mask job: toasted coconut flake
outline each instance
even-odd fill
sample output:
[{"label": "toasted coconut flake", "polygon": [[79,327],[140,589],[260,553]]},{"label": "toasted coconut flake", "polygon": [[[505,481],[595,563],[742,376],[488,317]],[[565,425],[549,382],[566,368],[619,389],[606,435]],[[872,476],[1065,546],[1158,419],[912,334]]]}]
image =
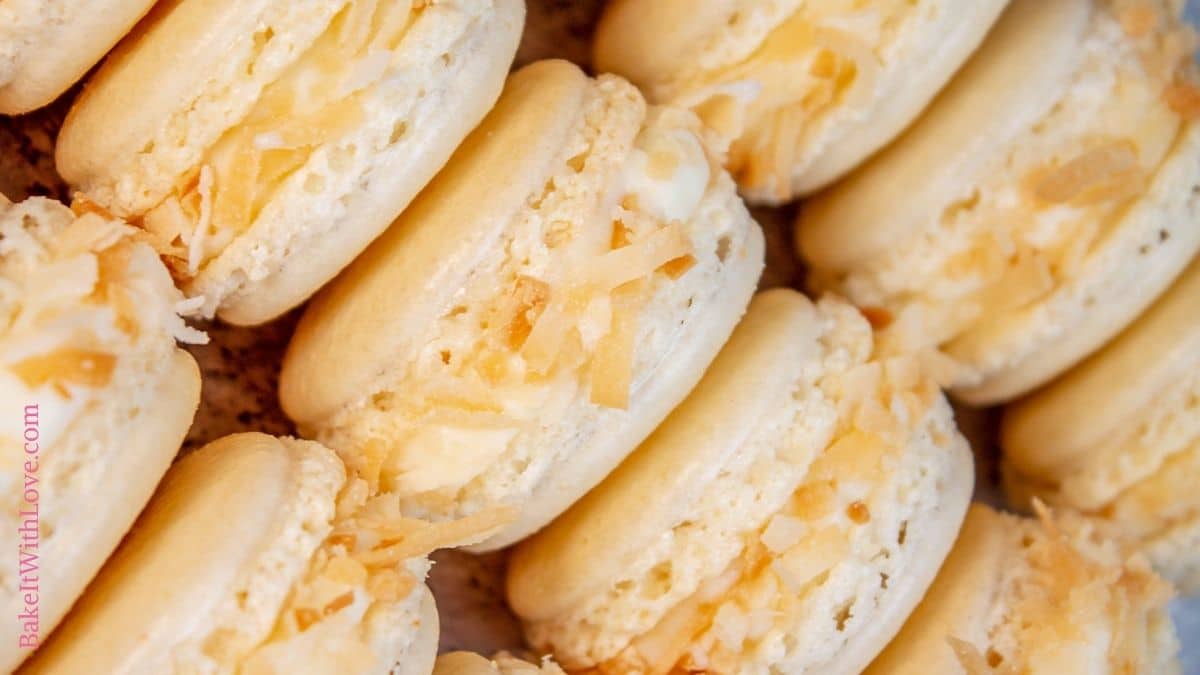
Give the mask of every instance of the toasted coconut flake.
[{"label": "toasted coconut flake", "polygon": [[1108,141],[1090,149],[1062,165],[1038,170],[1031,175],[1032,189],[1035,198],[1042,204],[1062,204],[1080,201],[1096,201],[1098,193],[1101,199],[1114,190],[1114,185],[1137,180],[1142,172],[1138,159],[1136,146],[1128,139]]},{"label": "toasted coconut flake", "polygon": [[215,227],[239,232],[245,229],[250,223],[260,165],[261,152],[254,147],[253,140],[243,140],[225,165],[218,167],[212,219]]},{"label": "toasted coconut flake", "polygon": [[503,506],[459,519],[440,523],[433,523],[407,518],[397,518],[392,524],[390,534],[397,536],[399,540],[373,550],[355,555],[358,560],[368,567],[391,565],[403,560],[426,554],[436,549],[476,543],[485,539],[500,528],[514,521],[517,515],[517,508],[510,506]]},{"label": "toasted coconut flake", "polygon": [[1149,2],[1140,2],[1129,6],[1121,10],[1118,17],[1124,31],[1131,38],[1137,39],[1148,36],[1159,26],[1160,16],[1158,9]]},{"label": "toasted coconut flake", "polygon": [[994,675],[982,653],[975,645],[952,636],[947,636],[947,642],[954,652],[957,659],[967,675]]},{"label": "toasted coconut flake", "polygon": [[519,350],[528,338],[536,322],[545,309],[551,297],[551,286],[545,282],[522,274],[517,279],[510,301],[511,308],[506,330],[505,341],[511,350]]},{"label": "toasted coconut flake", "polygon": [[322,612],[323,616],[329,616],[353,604],[354,600],[354,591],[348,591],[332,600],[323,607]]},{"label": "toasted coconut flake", "polygon": [[585,273],[585,283],[593,284],[604,290],[609,290],[621,285],[647,276],[662,266],[678,258],[691,255],[694,250],[683,224],[675,221],[655,231],[643,239],[600,256]]},{"label": "toasted coconut flake", "polygon": [[68,384],[72,384],[95,388],[106,386],[109,382],[116,364],[116,356],[106,353],[74,348],[63,348],[44,354],[30,357],[11,365],[10,369],[30,388],[38,388],[47,384],[63,387]]},{"label": "toasted coconut flake", "polygon": [[417,580],[410,574],[400,572],[394,569],[382,569],[377,572],[368,580],[366,588],[369,595],[376,600],[382,602],[395,602],[409,595],[417,584]]},{"label": "toasted coconut flake", "polygon": [[875,330],[882,330],[888,327],[894,320],[894,316],[891,311],[883,307],[875,307],[860,307],[859,311]]},{"label": "toasted coconut flake", "polygon": [[199,215],[194,229],[188,242],[188,256],[187,261],[189,274],[195,275],[198,271],[204,255],[204,245],[210,225],[212,210],[213,171],[209,165],[203,165],[200,170],[196,190],[199,200]]},{"label": "toasted coconut flake", "polygon": [[1164,98],[1169,107],[1180,116],[1190,120],[1200,118],[1200,86],[1189,80],[1181,79],[1171,84],[1164,92]]},{"label": "toasted coconut flake", "polygon": [[312,608],[301,607],[294,610],[293,614],[298,628],[301,632],[321,620],[321,614]]},{"label": "toasted coconut flake", "polygon": [[645,283],[632,283],[615,290],[612,295],[612,322],[610,331],[598,341],[591,365],[591,401],[600,406],[621,409],[627,409],[632,382],[638,320],[641,308],[645,302]]}]

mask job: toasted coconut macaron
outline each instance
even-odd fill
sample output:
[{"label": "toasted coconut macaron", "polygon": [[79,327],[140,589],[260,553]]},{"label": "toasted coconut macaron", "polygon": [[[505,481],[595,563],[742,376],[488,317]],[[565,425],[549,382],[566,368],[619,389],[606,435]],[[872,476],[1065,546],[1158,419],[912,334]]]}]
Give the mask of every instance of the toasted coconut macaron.
[{"label": "toasted coconut macaron", "polygon": [[749,301],[763,265],[764,241],[694,114],[679,109],[648,107],[633,85],[613,75],[590,79],[568,62],[544,60],[513,74],[497,106],[413,206],[306,310],[284,359],[280,385],[282,406],[304,433],[336,449],[374,488],[399,494],[409,514],[434,519],[457,517],[502,503],[518,507],[522,515],[487,547],[504,546],[540,528],[601,480],[683,399],[724,343]]},{"label": "toasted coconut macaron", "polygon": [[840,0],[724,0],[698,3],[687,0],[616,0],[609,3],[597,29],[594,61],[599,69],[622,74],[641,86],[651,100],[692,108],[709,124],[734,139],[727,164],[751,202],[778,204],[828,185],[878,150],[910,124],[978,46],[1008,0],[883,2],[862,4]]},{"label": "toasted coconut macaron", "polygon": [[241,675],[326,674],[426,675],[433,669],[439,625],[432,597],[423,582],[429,563],[424,555],[439,545],[457,544],[491,526],[481,518],[436,526],[399,517],[394,499],[369,496],[364,481],[350,477],[334,453],[314,442],[249,433],[224,437],[189,455],[173,466],[141,519],[50,641],[31,658],[23,673],[237,673]]},{"label": "toasted coconut macaron", "polygon": [[1196,261],[1138,321],[1102,350],[1052,384],[1007,409],[1002,426],[1002,444],[1006,454],[1006,479],[1012,500],[1026,508],[1033,495],[1050,504],[1075,509],[1115,527],[1117,532],[1143,544],[1145,553],[1164,576],[1188,593],[1200,593],[1200,497],[1195,486],[1200,477],[1200,316],[1196,312],[1200,289],[1200,261]]},{"label": "toasted coconut macaron", "polygon": [[57,146],[57,167],[73,188],[150,232],[188,296],[204,297],[202,310],[236,324],[262,323],[299,304],[344,267],[400,213],[495,102],[516,49],[524,18],[523,0],[307,0],[197,1],[163,0],[90,81],[65,121]]},{"label": "toasted coconut macaron", "polygon": [[9,672],[50,633],[126,533],[177,453],[199,403],[200,376],[194,359],[176,346],[176,338],[202,342],[204,335],[187,328],[177,313],[183,299],[152,247],[138,240],[135,228],[92,212],[78,216],[58,202],[36,197],[13,205],[0,196],[0,397],[7,412],[0,422],[0,525],[14,562],[0,569],[0,604],[7,617],[0,625],[0,672]]},{"label": "toasted coconut macaron", "polygon": [[74,0],[0,0],[0,114],[21,114],[50,103],[81,78],[115,45],[154,4],[154,0],[101,0],[90,2]]},{"label": "toasted coconut macaron", "polygon": [[508,597],[533,646],[550,652],[568,670],[596,669],[606,673],[858,673],[886,645],[924,593],[953,542],[973,490],[972,456],[939,389],[908,358],[874,359],[869,323],[850,305],[829,298],[815,306],[795,291],[778,289],[761,294],[694,392],[619,469],[553,524],[517,547],[509,566]]},{"label": "toasted coconut macaron", "polygon": [[1178,644],[1166,605],[1173,594],[1169,585],[1152,571],[1147,561],[1099,535],[1082,520],[1064,516],[1053,521],[1043,510],[1040,521],[999,513],[977,503],[969,511],[961,533],[935,582],[897,637],[866,671],[866,675],[988,675],[994,673],[1027,673],[1031,675],[1155,673],[1178,673]]},{"label": "toasted coconut macaron", "polygon": [[1179,20],[1179,3],[1168,0],[1015,0],[983,46],[921,120],[907,134],[846,181],[806,205],[799,218],[798,242],[813,269],[811,283],[817,288],[838,290],[886,325],[885,338],[901,351],[937,347],[943,367],[939,378],[967,403],[988,404],[1009,400],[1052,379],[1112,338],[1169,286],[1200,246],[1200,120],[1200,93],[1192,72],[1193,33]]},{"label": "toasted coconut macaron", "polygon": [[507,654],[499,654],[491,660],[475,653],[460,651],[443,654],[437,658],[433,675],[564,675],[564,671],[548,658],[544,659],[540,665],[523,660]]}]

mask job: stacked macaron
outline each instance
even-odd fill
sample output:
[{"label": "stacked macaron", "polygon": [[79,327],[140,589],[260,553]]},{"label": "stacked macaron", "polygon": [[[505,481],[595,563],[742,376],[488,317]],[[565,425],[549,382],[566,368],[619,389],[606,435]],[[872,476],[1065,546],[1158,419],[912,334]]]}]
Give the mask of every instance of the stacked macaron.
[{"label": "stacked macaron", "polygon": [[203,297],[201,310],[241,325],[264,322],[299,304],[347,264],[390,223],[445,162],[456,146],[494,103],[515,51],[525,11],[521,0],[388,1],[356,0],[270,0],[202,2],[165,1],[160,3],[93,76],[64,123],[57,147],[57,167],[70,184],[108,209],[146,228],[189,297]]},{"label": "stacked macaron", "polygon": [[48,104],[74,84],[112,48],[154,4],[154,0],[95,0],[88,2],[76,0],[0,0],[0,114],[20,114]]},{"label": "stacked macaron", "polygon": [[435,547],[463,544],[494,529],[499,513],[437,526],[406,519],[397,513],[395,499],[369,495],[362,480],[349,477],[334,453],[316,443],[256,434],[240,434],[221,439],[189,455],[172,467],[147,511],[63,625],[22,671],[30,674],[149,673],[164,675],[207,672],[252,675],[427,675],[433,668],[438,634],[437,612],[423,580],[430,564],[424,556]]},{"label": "stacked macaron", "polygon": [[943,365],[939,378],[966,402],[986,404],[1009,400],[1048,382],[1116,335],[1167,288],[1200,247],[1200,191],[1195,189],[1200,138],[1200,94],[1190,61],[1195,39],[1179,17],[1180,3],[1166,0],[1015,0],[979,51],[918,123],[857,173],[805,205],[798,223],[799,248],[812,265],[814,286],[839,291],[870,312],[885,330],[883,340],[900,352],[926,348]]},{"label": "stacked macaron", "polygon": [[1008,0],[974,0],[966,3],[937,0],[874,3],[816,0],[691,2],[687,0],[615,0],[608,4],[596,35],[595,60],[597,67],[624,75],[643,88],[652,101],[692,108],[710,125],[735,139],[727,162],[749,200],[777,204],[828,185],[889,142],[911,123],[972,53],[1005,6]]},{"label": "stacked macaron", "polygon": [[1006,475],[1011,498],[1023,508],[1031,496],[1087,514],[1117,534],[1139,542],[1155,566],[1184,592],[1200,594],[1200,493],[1195,489],[1200,470],[1200,320],[1196,310],[1200,291],[1200,261],[1196,261],[1134,325],[1088,360],[1051,385],[1007,409],[1002,429],[1002,444],[1006,453]]},{"label": "stacked macaron", "polygon": [[1083,521],[1068,517],[1052,519],[1043,511],[1040,522],[997,513],[982,505],[974,505],[968,514],[961,533],[937,580],[895,640],[866,671],[867,675],[983,675],[993,673],[1027,673],[1031,675],[1155,673],[1179,672],[1175,655],[1179,647],[1166,609],[1171,587],[1153,574],[1146,560],[1101,537]]},{"label": "stacked macaron", "polygon": [[505,654],[500,654],[490,660],[472,652],[451,652],[438,657],[434,670],[433,675],[564,675],[563,670],[547,658],[539,665]]},{"label": "stacked macaron", "polygon": [[795,291],[777,289],[761,294],[694,392],[615,473],[546,529],[519,545],[509,566],[508,596],[534,647],[550,651],[567,669],[620,673],[712,672],[717,673],[858,673],[885,646],[921,598],[952,545],[971,496],[971,454],[940,391],[909,358],[876,358],[869,324],[853,307],[831,298],[814,305]]},{"label": "stacked macaron", "polygon": [[336,450],[373,488],[398,494],[407,514],[434,519],[454,518],[503,504],[519,508],[520,518],[487,546],[510,544],[547,523],[603,478],[685,397],[727,338],[748,302],[763,264],[763,240],[697,117],[683,110],[647,106],[635,87],[614,75],[591,79],[570,63],[544,60],[513,74],[498,104],[441,173],[387,233],[310,304],[289,346],[281,374],[280,401],[303,432]]},{"label": "stacked macaron", "polygon": [[[205,337],[185,325],[178,313],[189,308],[152,248],[140,239],[135,229],[107,215],[91,211],[76,213],[59,203],[37,197],[14,205],[0,196],[0,394],[7,412],[0,422],[0,521],[13,562],[0,570],[0,603],[6,618],[0,625],[0,671],[8,672],[57,624],[136,518],[178,450],[199,402],[200,380],[195,360],[176,346],[177,339],[196,343]],[[120,467],[120,480],[113,480],[112,467]]]}]

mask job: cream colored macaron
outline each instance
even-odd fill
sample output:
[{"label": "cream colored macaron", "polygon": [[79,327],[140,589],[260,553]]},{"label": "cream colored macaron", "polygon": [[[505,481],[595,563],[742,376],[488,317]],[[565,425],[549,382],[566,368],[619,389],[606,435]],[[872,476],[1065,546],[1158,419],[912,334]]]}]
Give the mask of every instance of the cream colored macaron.
[{"label": "cream colored macaron", "polygon": [[179,315],[182,298],[152,248],[139,240],[133,227],[96,213],[76,214],[58,202],[36,197],[13,205],[0,196],[0,399],[6,412],[0,419],[0,539],[13,560],[0,571],[0,672],[9,672],[47,637],[128,530],[179,449],[199,403],[200,376],[194,359],[176,346],[176,339],[203,341],[204,335],[186,327]]},{"label": "cream colored macaron", "polygon": [[987,673],[1026,673],[1030,675],[1157,673],[1178,673],[1178,643],[1166,605],[1172,594],[1169,585],[1153,573],[1145,559],[1120,548],[1077,519],[1062,517],[1053,522],[1043,513],[1041,522],[998,513],[978,503],[970,509],[962,531],[933,586],[894,641],[866,671],[866,675],[981,675]]},{"label": "cream colored macaron", "polygon": [[435,519],[452,518],[504,503],[519,508],[519,518],[487,547],[509,544],[543,526],[602,479],[683,399],[728,337],[748,302],[763,265],[763,239],[695,115],[679,109],[648,107],[634,86],[612,75],[593,80],[565,61],[543,61],[513,74],[497,106],[411,208],[358,260],[310,304],[293,337],[282,368],[280,394],[283,407],[304,432],[335,449],[376,488],[400,494],[407,514]]},{"label": "cream colored macaron", "polygon": [[505,654],[499,654],[491,660],[474,653],[459,651],[444,654],[438,657],[432,675],[564,675],[564,671],[548,658],[539,665]]},{"label": "cream colored macaron", "polygon": [[1196,309],[1200,291],[1200,261],[1194,261],[1176,282],[1137,322],[1095,355],[1046,388],[1008,408],[1002,426],[1002,444],[1006,454],[1006,477],[1012,498],[1026,508],[1031,496],[1085,513],[1115,528],[1117,532],[1138,542],[1160,572],[1186,592],[1200,593],[1200,497],[1195,484],[1200,475],[1200,319]]},{"label": "cream colored macaron", "polygon": [[778,204],[828,185],[881,148],[912,122],[978,46],[1008,0],[924,0],[866,4],[827,0],[724,0],[705,2],[686,0],[617,0],[609,3],[597,29],[594,60],[599,69],[622,74],[644,88],[650,100],[692,108],[709,124],[734,138],[728,164],[750,201]]},{"label": "cream colored macaron", "polygon": [[364,482],[348,476],[334,453],[314,442],[249,433],[224,437],[181,459],[170,471],[142,518],[50,641],[34,655],[22,672],[31,674],[126,673],[264,675],[427,675],[433,669],[438,635],[437,613],[423,579],[431,563],[423,556],[436,546],[461,544],[491,527],[481,520],[436,525],[405,519],[396,512],[396,499],[369,495]]},{"label": "cream colored macaron", "polygon": [[509,566],[508,597],[533,646],[550,652],[567,669],[646,673],[691,672],[754,674],[785,673],[858,674],[887,643],[925,592],[951,547],[969,502],[974,480],[970,452],[939,389],[908,358],[874,359],[869,324],[851,305],[829,298],[815,306],[795,291],[778,289],[757,295],[747,315],[694,392],[616,472],[549,527],[517,547]]},{"label": "cream colored macaron", "polygon": [[57,167],[73,188],[149,231],[189,297],[204,297],[202,309],[237,324],[262,323],[303,302],[376,238],[438,170],[496,100],[519,41],[524,15],[523,0],[394,0],[270,0],[194,2],[164,0],[93,76],[64,123],[57,146]]},{"label": "cream colored macaron", "polygon": [[88,2],[73,0],[0,0],[0,114],[21,114],[50,103],[76,82],[114,46],[154,4],[154,0],[99,0]]},{"label": "cream colored macaron", "polygon": [[967,403],[988,404],[1010,400],[1049,381],[1115,336],[1166,288],[1200,247],[1200,121],[1200,94],[1192,69],[1193,35],[1177,15],[1181,4],[1172,0],[1015,0],[986,42],[926,114],[901,139],[844,182],[808,203],[799,217],[798,242],[813,269],[812,285],[839,291],[888,325],[885,338],[901,351],[936,347],[946,359],[942,381]]}]

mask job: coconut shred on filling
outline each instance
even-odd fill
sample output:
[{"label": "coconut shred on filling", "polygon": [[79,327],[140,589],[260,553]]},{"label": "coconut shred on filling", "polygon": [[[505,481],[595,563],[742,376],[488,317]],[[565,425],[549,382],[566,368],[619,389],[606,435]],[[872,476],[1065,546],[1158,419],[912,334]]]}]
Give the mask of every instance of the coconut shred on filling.
[{"label": "coconut shred on filling", "polygon": [[1168,584],[1155,576],[1143,558],[1131,558],[1113,544],[1097,536],[1087,523],[1077,520],[1054,522],[1044,510],[1039,515],[1043,522],[1009,522],[1011,554],[1004,563],[999,581],[1000,595],[990,617],[987,644],[975,644],[950,636],[950,643],[963,669],[970,675],[1002,675],[1035,672],[1141,673],[1162,672],[1163,663],[1146,663],[1146,655],[1171,654],[1171,649],[1158,650],[1151,646],[1161,642],[1160,632],[1168,628],[1165,607],[1173,592]]},{"label": "coconut shred on filling", "polygon": [[155,236],[156,245],[175,271],[195,276],[205,263],[220,254],[234,238],[247,230],[292,174],[305,165],[317,148],[336,141],[363,124],[365,116],[363,99],[368,88],[379,83],[396,64],[399,45],[412,23],[423,13],[427,0],[355,0],[348,2],[317,41],[277,81],[267,85],[247,117],[224,134],[168,197],[145,214],[142,225]]},{"label": "coconut shred on filling", "polygon": [[[914,362],[904,359],[858,364],[838,377],[844,421],[835,441],[810,467],[801,485],[765,524],[747,534],[742,552],[724,572],[701,583],[694,593],[660,617],[657,624],[630,643],[630,648],[598,666],[602,672],[743,672],[747,653],[758,655],[764,672],[794,656],[796,635],[835,630],[843,641],[861,627],[862,610],[854,610],[853,598],[829,598],[830,581],[835,576],[845,582],[859,573],[843,564],[857,549],[870,548],[871,564],[897,574],[904,557],[897,552],[904,547],[907,519],[931,507],[929,504],[906,504],[902,514],[883,511],[878,504],[890,503],[903,491],[911,497],[924,491],[897,485],[893,474],[903,472],[899,450],[909,444],[905,429],[921,423],[935,404],[937,390],[928,382],[921,382]],[[872,602],[886,592],[888,572],[857,583],[856,597],[870,597]],[[849,599],[851,604],[832,608],[826,626],[812,618],[826,611],[801,608]],[[802,617],[805,625],[781,627],[780,617]],[[818,654],[809,665],[820,665],[837,647],[832,642],[825,655]],[[930,428],[930,434],[949,433]],[[924,476],[912,480],[930,480],[936,477]]]},{"label": "coconut shred on filling", "polygon": [[887,64],[883,63],[905,22],[916,11],[907,0],[868,3],[861,0],[806,2],[801,9],[770,33],[760,47],[745,61],[688,83],[691,92],[682,94],[678,102],[695,109],[708,124],[736,139],[730,151],[729,166],[740,182],[771,187],[776,197],[787,198],[796,164],[807,163],[819,148],[809,148],[833,109],[858,107],[870,99]]},{"label": "coconut shred on filling", "polygon": [[[564,419],[601,417],[626,408],[631,394],[641,386],[633,374],[651,371],[674,338],[640,319],[648,303],[672,313],[684,312],[670,328],[677,331],[690,311],[683,297],[675,308],[662,305],[681,288],[675,281],[698,266],[697,273],[717,267],[716,257],[695,252],[713,250],[721,229],[712,222],[691,223],[694,212],[712,207],[706,201],[710,177],[717,174],[693,130],[653,111],[639,133],[642,110],[611,98],[635,96],[628,84],[604,77],[589,92],[581,130],[562,152],[563,163],[539,194],[531,195],[494,256],[477,266],[472,278],[450,303],[409,370],[321,432],[326,439],[349,435],[341,445],[357,448],[349,460],[357,472],[379,487],[406,495],[406,511],[437,518],[475,511],[480,505],[532,490],[545,468],[581,440],[563,436]],[[517,439],[551,437],[550,452]],[[593,153],[603,134],[617,150]],[[580,204],[594,204],[581,219]]]},{"label": "coconut shred on filling", "polygon": [[1194,42],[1189,29],[1131,34],[1112,14],[1097,10],[1076,78],[1064,97],[1032,127],[1016,142],[979,174],[995,178],[975,186],[945,206],[934,226],[910,243],[875,259],[873,267],[857,271],[837,282],[840,272],[823,271],[820,284],[841,285],[859,304],[889,307],[896,321],[886,333],[913,349],[929,342],[948,342],[986,319],[983,309],[1005,314],[1040,302],[1077,276],[1093,252],[1111,234],[1132,202],[1147,188],[1183,133],[1182,121],[1195,115],[1174,99],[1192,87],[1187,67]]}]

